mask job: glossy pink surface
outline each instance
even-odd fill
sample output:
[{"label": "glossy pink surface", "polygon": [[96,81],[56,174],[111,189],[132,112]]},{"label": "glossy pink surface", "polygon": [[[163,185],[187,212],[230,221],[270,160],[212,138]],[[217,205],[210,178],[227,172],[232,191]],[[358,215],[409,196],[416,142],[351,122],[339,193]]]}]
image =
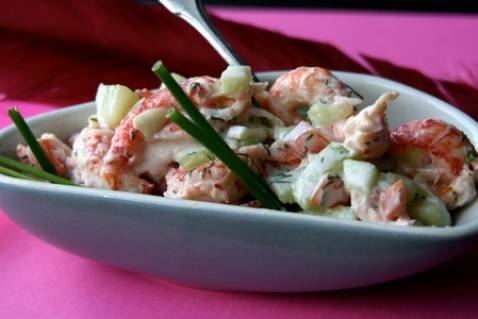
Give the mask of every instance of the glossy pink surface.
[{"label": "glossy pink surface", "polygon": [[[4,214],[0,213],[0,318],[275,318],[475,318],[478,311],[476,296],[478,292],[478,246],[459,258],[426,273],[393,283],[357,290],[315,294],[272,294],[226,293],[186,288],[157,279],[108,267],[68,254],[40,241],[12,223]],[[399,79],[450,100],[476,117],[478,58],[476,36],[478,25],[477,17],[465,16],[349,13],[310,11],[287,12],[271,10],[252,10],[218,9],[220,15],[281,31],[291,35],[333,43],[364,63],[359,53],[364,53],[422,71],[443,81],[435,81],[423,75],[378,61],[372,69],[367,62],[365,71]],[[54,21],[28,20],[33,17],[49,16],[63,22],[79,23],[95,9],[91,2],[88,10],[82,8],[55,10],[55,5],[42,11],[35,7],[35,2],[22,1],[27,12],[20,17],[16,15],[20,7],[11,1],[0,18],[0,34],[4,40],[0,56],[3,62],[0,66],[0,127],[9,123],[5,115],[5,108],[13,104],[18,105],[26,116],[93,98],[97,82],[121,82],[136,87],[155,85],[155,79],[146,70],[152,59],[145,54],[141,59],[131,59],[129,53],[143,52],[139,45],[121,51],[122,46],[106,33],[100,36],[104,41],[98,44],[80,31],[86,27],[60,29]],[[306,62],[313,46],[277,36],[283,46],[295,48],[290,59]],[[215,72],[222,67],[221,61],[208,63],[207,53],[204,59],[198,54],[197,63],[185,70],[193,73],[205,66],[206,71]],[[280,55],[265,59],[257,54],[252,63],[263,69],[272,66],[287,67]],[[219,22],[230,36],[239,30],[262,36],[261,32]],[[118,1],[101,17],[105,20],[89,20],[99,23],[109,19],[122,9]],[[345,69],[357,71],[360,67],[341,57],[339,64]],[[102,49],[109,46],[118,51],[118,56],[105,58]],[[171,58],[171,68],[182,68],[181,62]],[[75,47],[65,39],[69,36],[77,40]],[[325,58],[332,64],[335,50]],[[239,48],[250,58],[255,56],[243,48]],[[145,23],[154,23],[146,13]],[[114,28],[120,31],[124,24],[118,23]],[[87,46],[87,51],[78,50],[79,46]],[[45,34],[53,36],[47,42]]]},{"label": "glossy pink surface", "polygon": [[455,80],[467,79],[478,83],[478,49],[476,41],[472,40],[478,31],[478,18],[474,15],[450,15],[407,13],[373,12],[365,11],[360,12],[307,10],[255,9],[236,8],[235,10],[218,8],[213,12],[224,18],[278,31],[287,35],[331,43],[354,57],[358,57],[362,54],[383,58],[403,66],[414,68],[434,77]]}]

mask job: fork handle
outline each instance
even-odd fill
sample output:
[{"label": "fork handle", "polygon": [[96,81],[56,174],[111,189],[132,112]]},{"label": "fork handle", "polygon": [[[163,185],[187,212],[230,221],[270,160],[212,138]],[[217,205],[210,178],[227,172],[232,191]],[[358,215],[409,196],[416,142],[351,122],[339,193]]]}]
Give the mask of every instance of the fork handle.
[{"label": "fork handle", "polygon": [[225,61],[230,65],[245,65],[244,61],[236,54],[230,45],[225,39],[217,30],[208,17],[202,0],[159,0],[168,10],[187,22],[197,30],[214,48]]}]

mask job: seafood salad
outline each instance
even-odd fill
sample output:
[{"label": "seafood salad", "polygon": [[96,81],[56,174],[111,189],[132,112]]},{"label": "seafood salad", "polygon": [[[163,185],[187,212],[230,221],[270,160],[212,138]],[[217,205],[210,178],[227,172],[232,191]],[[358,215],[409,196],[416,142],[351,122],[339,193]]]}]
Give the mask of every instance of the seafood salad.
[{"label": "seafood salad", "polygon": [[[399,92],[384,92],[372,105],[362,105],[362,99],[328,70],[320,67],[300,67],[282,75],[274,83],[254,82],[248,66],[229,66],[219,78],[204,76],[187,78],[174,74],[175,79],[201,113],[233,150],[271,189],[280,201],[294,211],[337,218],[412,226],[451,226],[453,212],[476,198],[477,161],[475,149],[466,136],[455,126],[437,119],[414,120],[394,128],[389,127],[385,110],[399,97]],[[123,85],[99,85],[96,97],[96,114],[89,117],[85,127],[65,142],[46,132],[38,140],[58,174],[78,184],[90,187],[157,195],[177,199],[185,199],[260,207],[235,174],[212,153],[168,118],[171,109],[184,113],[177,101],[166,87],[133,91]],[[17,155],[23,163],[39,167],[29,146],[17,145]]]}]

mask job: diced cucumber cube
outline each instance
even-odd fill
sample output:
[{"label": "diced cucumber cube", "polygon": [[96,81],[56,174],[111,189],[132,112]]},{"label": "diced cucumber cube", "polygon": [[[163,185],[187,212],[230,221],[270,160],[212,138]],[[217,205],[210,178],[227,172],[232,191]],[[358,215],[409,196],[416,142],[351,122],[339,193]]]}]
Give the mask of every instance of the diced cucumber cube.
[{"label": "diced cucumber cube", "polygon": [[119,124],[136,102],[138,102],[139,98],[134,92],[127,87],[122,85],[108,85],[100,84],[97,90],[96,99],[97,113],[100,126],[112,129],[119,125]]},{"label": "diced cucumber cube", "polygon": [[321,208],[311,203],[311,198],[319,180],[324,174],[333,172],[336,173],[342,173],[343,166],[342,165],[344,160],[351,157],[349,151],[340,144],[338,143],[332,142],[312,159],[293,185],[293,194],[296,201],[300,207],[307,211],[313,211]]},{"label": "diced cucumber cube", "polygon": [[154,134],[162,128],[164,124],[167,120],[167,116],[171,109],[167,108],[155,108],[144,111],[133,118],[133,127],[141,132],[145,137],[145,138],[149,140],[153,138]]},{"label": "diced cucumber cube", "polygon": [[307,114],[311,122],[314,126],[323,127],[329,126],[340,120],[342,120],[348,117],[353,114],[354,110],[353,104],[347,103],[341,103],[329,105],[329,104],[320,104],[315,104],[310,107]]},{"label": "diced cucumber cube", "polygon": [[295,203],[295,199],[293,195],[292,189],[292,185],[297,179],[303,169],[299,168],[300,169],[282,170],[276,170],[270,173],[267,179],[268,184],[272,190],[277,196],[281,202],[290,204]]},{"label": "diced cucumber cube", "polygon": [[245,90],[249,90],[252,81],[252,77],[251,68],[248,66],[228,66],[222,73],[220,79],[222,92],[226,95],[233,96],[238,93],[241,89]]},{"label": "diced cucumber cube", "polygon": [[250,119],[251,123],[260,124],[267,127],[268,128],[272,129],[278,127],[284,127],[285,125],[283,121],[276,116],[269,112],[264,109],[258,108],[252,108],[250,111],[251,116]]},{"label": "diced cucumber cube", "polygon": [[410,216],[426,226],[435,226],[442,227],[451,225],[451,216],[443,202],[432,193],[426,186],[416,182],[417,188],[415,199],[408,205],[407,209]]},{"label": "diced cucumber cube", "polygon": [[199,166],[200,165],[209,161],[213,161],[215,158],[215,156],[207,150],[203,149],[204,150],[199,150],[183,155],[179,160],[180,167],[181,167],[187,170],[191,170]]},{"label": "diced cucumber cube", "polygon": [[343,162],[344,174],[344,180],[346,188],[350,191],[355,191],[362,192],[365,194],[369,194],[372,188],[376,184],[378,173],[378,171],[374,165],[367,162],[348,159]]},{"label": "diced cucumber cube", "polygon": [[291,188],[292,183],[290,182],[276,182],[278,183],[273,183],[269,185],[272,190],[277,196],[279,200],[283,203],[287,203],[291,204],[295,203],[294,197],[292,193],[292,186]]},{"label": "diced cucumber cube", "polygon": [[266,129],[262,127],[248,127],[244,126],[234,125],[229,128],[225,137],[240,140],[249,140],[262,141],[266,140],[268,135]]}]

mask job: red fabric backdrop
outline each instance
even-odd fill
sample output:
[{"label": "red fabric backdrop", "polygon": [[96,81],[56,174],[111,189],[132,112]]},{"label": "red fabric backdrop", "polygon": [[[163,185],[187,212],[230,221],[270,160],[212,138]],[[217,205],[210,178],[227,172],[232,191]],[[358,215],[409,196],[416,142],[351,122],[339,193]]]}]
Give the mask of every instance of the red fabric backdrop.
[{"label": "red fabric backdrop", "polygon": [[[7,98],[63,105],[91,99],[98,82],[121,82],[133,87],[154,86],[158,83],[149,70],[154,61],[161,59],[173,70],[186,75],[207,74],[217,75],[226,65],[207,43],[190,27],[158,6],[140,6],[133,2],[124,0],[112,1],[62,1],[58,0],[42,1],[21,0],[3,3],[0,18],[0,37],[2,41],[0,72],[0,87]],[[478,111],[475,105],[478,95],[478,90],[467,84],[433,80],[421,73],[370,57],[364,56],[369,65],[367,69],[331,45],[290,38],[280,34],[212,17],[214,22],[238,52],[256,71],[293,68],[299,65],[320,65],[332,69],[371,73],[397,80],[428,92],[450,102],[477,118]]]}]

